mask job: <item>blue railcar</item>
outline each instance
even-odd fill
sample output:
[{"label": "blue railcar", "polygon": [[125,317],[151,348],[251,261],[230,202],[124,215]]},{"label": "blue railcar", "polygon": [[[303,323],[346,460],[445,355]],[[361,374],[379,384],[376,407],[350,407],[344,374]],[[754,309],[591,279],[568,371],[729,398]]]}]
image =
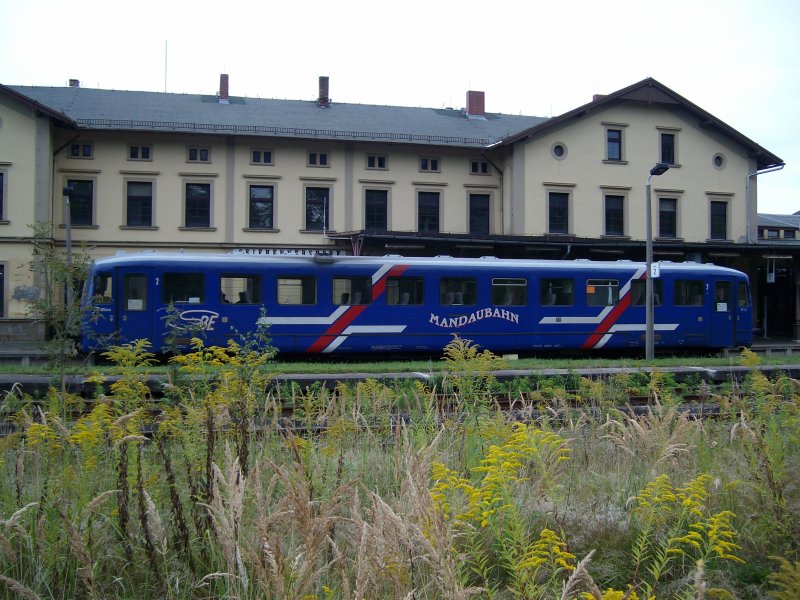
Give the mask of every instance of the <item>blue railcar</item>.
[{"label": "blue railcar", "polygon": [[[84,324],[83,351],[145,338],[161,351],[172,332],[184,346],[180,324],[203,328],[207,345],[223,345],[232,337],[254,330],[260,319],[267,321],[272,345],[285,354],[439,353],[456,334],[498,354],[574,349],[591,350],[644,348],[645,339],[645,264],[627,261],[481,259],[381,257],[285,256],[255,256],[244,254],[175,254],[145,253],[120,255],[95,261],[83,300],[94,307]],[[655,345],[657,349],[715,349],[746,346],[752,343],[752,314],[748,278],[740,271],[708,264],[661,262],[659,277],[654,279]],[[166,319],[169,305],[175,308],[173,319]]]}]

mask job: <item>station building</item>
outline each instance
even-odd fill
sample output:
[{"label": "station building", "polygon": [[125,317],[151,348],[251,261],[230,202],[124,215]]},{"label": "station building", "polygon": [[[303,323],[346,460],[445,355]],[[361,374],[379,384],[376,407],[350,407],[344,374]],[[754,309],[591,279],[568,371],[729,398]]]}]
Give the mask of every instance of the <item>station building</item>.
[{"label": "station building", "polygon": [[491,100],[483,91],[467,91],[464,108],[418,108],[337,103],[330,98],[328,77],[319,77],[316,93],[308,100],[259,99],[232,95],[229,76],[222,74],[217,88],[204,95],[89,89],[72,79],[67,87],[0,86],[0,339],[30,339],[41,334],[27,315],[28,301],[41,292],[31,269],[31,223],[47,223],[56,246],[84,244],[95,258],[123,251],[246,252],[254,255],[307,253],[484,256],[567,259],[645,260],[646,183],[650,181],[654,260],[712,262],[743,270],[751,276],[758,331],[796,337],[800,314],[799,255],[798,228],[778,228],[778,239],[758,212],[758,177],[783,167],[783,160],[651,77],[552,118],[487,112]]}]

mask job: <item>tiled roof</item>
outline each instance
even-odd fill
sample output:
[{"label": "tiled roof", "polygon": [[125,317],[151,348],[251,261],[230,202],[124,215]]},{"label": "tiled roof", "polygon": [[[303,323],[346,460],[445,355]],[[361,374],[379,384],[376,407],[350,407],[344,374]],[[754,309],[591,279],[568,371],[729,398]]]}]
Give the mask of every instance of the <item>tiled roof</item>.
[{"label": "tiled roof", "polygon": [[759,213],[758,216],[758,227],[766,227],[788,229],[800,229],[800,215],[767,214]]},{"label": "tiled roof", "polygon": [[68,87],[9,86],[12,90],[74,120],[80,128],[99,130],[171,131],[280,137],[375,141],[471,147],[483,147],[544,122],[547,118],[487,113],[485,119],[467,118],[463,110],[333,103],[327,108],[321,108],[316,101],[266,99],[231,97],[229,104],[220,104],[215,96],[132,91],[121,91]]}]

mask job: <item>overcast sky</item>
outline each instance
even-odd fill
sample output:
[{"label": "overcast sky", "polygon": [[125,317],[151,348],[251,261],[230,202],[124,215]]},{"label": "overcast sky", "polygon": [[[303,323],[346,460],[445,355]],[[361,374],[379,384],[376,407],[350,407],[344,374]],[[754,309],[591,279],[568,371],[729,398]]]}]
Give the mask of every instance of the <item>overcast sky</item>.
[{"label": "overcast sky", "polygon": [[799,0],[623,0],[515,0],[407,0],[335,1],[147,0],[126,3],[106,0],[0,0],[0,84],[62,86],[75,77],[83,87],[213,94],[218,90],[220,72],[230,74],[230,95],[296,99],[315,99],[319,75],[330,76],[330,95],[334,102],[463,108],[468,88],[486,92],[486,111],[554,117],[590,101],[594,93],[610,93],[651,76],[783,159],[784,170],[759,176],[759,212],[792,213],[800,210],[800,8]]}]

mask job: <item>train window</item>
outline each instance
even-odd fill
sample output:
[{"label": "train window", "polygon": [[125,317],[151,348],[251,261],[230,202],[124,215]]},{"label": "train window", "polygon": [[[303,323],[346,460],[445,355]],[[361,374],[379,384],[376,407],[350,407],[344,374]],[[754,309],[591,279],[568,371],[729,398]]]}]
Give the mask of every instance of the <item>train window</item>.
[{"label": "train window", "polygon": [[111,273],[100,273],[95,276],[93,284],[93,299],[95,303],[111,303],[113,300],[113,278]]},{"label": "train window", "polygon": [[201,273],[164,273],[162,288],[162,299],[165,304],[176,303],[201,303],[205,301],[204,282],[204,275]]},{"label": "train window", "polygon": [[316,303],[317,285],[316,278],[311,276],[288,276],[278,278],[277,282],[278,304],[287,305],[312,305]]},{"label": "train window", "polygon": [[341,277],[333,278],[333,296],[332,301],[334,305],[359,305],[368,304],[371,300],[371,277],[365,276],[355,276],[353,277]]},{"label": "train window", "polygon": [[492,278],[492,301],[494,305],[507,306],[523,306],[527,304],[527,280],[523,278]]},{"label": "train window", "polygon": [[543,278],[540,283],[540,304],[543,306],[568,306],[574,304],[574,284],[572,279],[566,278]]},{"label": "train window", "polygon": [[143,274],[124,274],[122,283],[123,291],[123,306],[124,310],[133,311],[142,311],[147,309],[147,276]]},{"label": "train window", "polygon": [[586,283],[586,300],[587,306],[613,306],[617,304],[619,299],[619,285],[618,280],[608,279],[589,279]]},{"label": "train window", "polygon": [[[631,282],[631,304],[634,306],[645,306],[646,302],[646,280],[635,280]],[[653,302],[654,306],[659,306],[662,304],[663,292],[663,280],[659,279],[653,279]]]},{"label": "train window", "polygon": [[424,282],[422,277],[388,277],[386,285],[387,303],[390,305],[419,305],[423,304],[424,298]]},{"label": "train window", "polygon": [[476,304],[476,278],[442,278],[440,281],[440,303],[443,305],[472,305]]},{"label": "train window", "polygon": [[737,285],[737,303],[739,308],[748,308],[750,302],[748,285],[746,282],[740,281]]},{"label": "train window", "polygon": [[674,304],[677,306],[703,306],[705,302],[705,283],[701,280],[676,280],[674,291]]},{"label": "train window", "polygon": [[220,279],[220,302],[225,303],[248,304],[262,304],[261,289],[261,276],[248,275],[223,274]]},{"label": "train window", "polygon": [[715,285],[715,308],[716,312],[729,312],[731,308],[731,284],[727,281],[717,281]]}]

